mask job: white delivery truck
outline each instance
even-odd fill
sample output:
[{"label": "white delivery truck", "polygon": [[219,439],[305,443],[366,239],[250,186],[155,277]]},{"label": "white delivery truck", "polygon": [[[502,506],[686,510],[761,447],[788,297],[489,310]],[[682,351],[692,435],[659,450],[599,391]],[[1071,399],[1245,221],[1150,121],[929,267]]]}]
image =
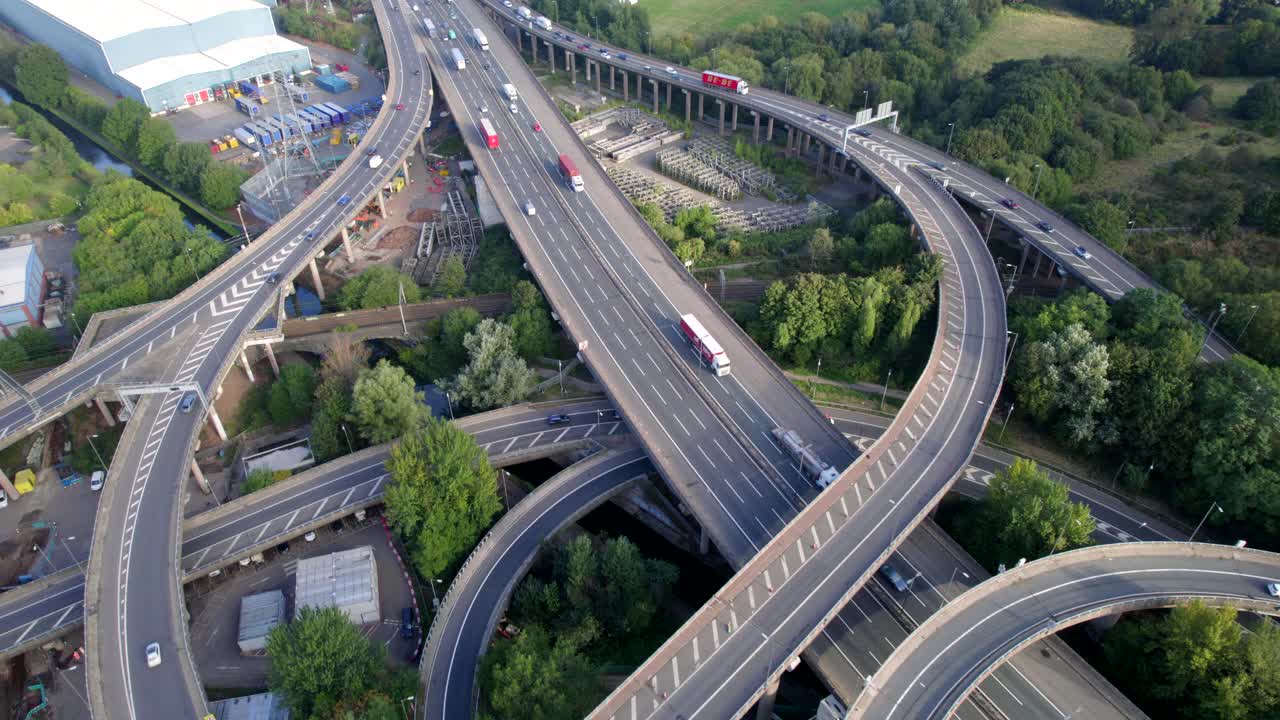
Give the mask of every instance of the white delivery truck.
[{"label": "white delivery truck", "polygon": [[516,89],[513,84],[507,83],[503,84],[502,88],[509,101],[514,103],[518,97]]},{"label": "white delivery truck", "polygon": [[451,53],[456,69],[459,70],[465,69],[466,66],[465,59],[461,51],[457,48],[452,48]]},{"label": "white delivery truck", "polygon": [[489,47],[487,37],[483,31],[477,28],[473,28],[473,37],[477,47],[483,51],[488,51]]},{"label": "white delivery truck", "polygon": [[549,31],[552,29],[552,24],[550,20],[543,16],[538,16],[534,19],[534,23],[541,29]]}]

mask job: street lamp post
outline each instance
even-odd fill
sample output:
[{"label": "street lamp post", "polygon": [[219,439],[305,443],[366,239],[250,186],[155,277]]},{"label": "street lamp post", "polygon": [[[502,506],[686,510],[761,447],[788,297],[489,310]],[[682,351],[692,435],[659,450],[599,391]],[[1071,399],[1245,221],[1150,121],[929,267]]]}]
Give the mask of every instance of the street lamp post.
[{"label": "street lamp post", "polygon": [[949,123],[949,130],[948,139],[946,147],[946,154],[950,156],[950,149],[956,123],[952,122],[953,123]]},{"label": "street lamp post", "polygon": [[414,704],[416,699],[416,696],[409,696],[402,699],[401,702],[402,715],[407,719],[412,716],[409,711],[406,711],[405,704],[408,703],[413,715],[416,715],[416,708]]},{"label": "street lamp post", "polygon": [[1224,512],[1221,506],[1214,500],[1205,514],[1197,525],[1187,542],[1193,542],[1194,538],[1205,522],[1212,511],[1216,508],[1220,513]]},{"label": "street lamp post", "polygon": [[1069,528],[1079,524],[1079,518],[1073,519],[1063,525],[1062,529],[1049,554],[1051,556],[1055,552],[1065,539],[1065,533]]},{"label": "street lamp post", "polygon": [[98,434],[94,434],[88,437],[88,439],[90,446],[104,471],[107,471],[107,464],[104,462],[93,441],[94,438],[98,437]]},{"label": "street lamp post", "polygon": [[1032,166],[1037,171],[1033,188],[1032,197],[1036,198],[1038,191],[1038,186],[1043,168],[1041,164],[1037,163]]},{"label": "street lamp post", "polygon": [[1211,321],[1209,329],[1205,336],[1198,354],[1203,352],[1209,339],[1212,335],[1218,324],[1227,311],[1227,305],[1221,302],[1219,308],[1211,317]]},{"label": "street lamp post", "polygon": [[593,26],[595,34],[595,37],[599,38],[598,23],[597,16],[592,14]]},{"label": "street lamp post", "polygon": [[558,367],[557,378],[558,378],[560,394],[563,398],[564,393],[563,382],[563,361],[559,359],[557,361]]},{"label": "street lamp post", "polygon": [[880,403],[880,410],[883,411],[885,400],[887,393],[888,386],[891,378],[892,372],[892,368],[890,368],[887,373],[884,387],[882,389],[882,397]]},{"label": "street lamp post", "polygon": [[1237,338],[1237,343],[1242,340],[1246,333],[1259,308],[1260,305],[1254,304],[1250,306],[1251,313],[1239,335]]},{"label": "street lamp post", "polygon": [[454,414],[452,407],[450,393],[446,391],[445,393],[446,399],[448,406],[451,421],[455,419]]},{"label": "street lamp post", "polygon": [[185,248],[185,252],[192,266],[193,272],[196,276],[198,281],[201,277],[191,251],[190,247]]},{"label": "street lamp post", "polygon": [[346,438],[350,454],[354,452],[353,444],[350,437],[349,433],[344,422],[340,426]]},{"label": "street lamp post", "polygon": [[434,585],[441,580],[438,579],[433,577],[434,578],[428,578],[433,598],[433,611],[439,607],[439,599]]},{"label": "street lamp post", "polygon": [[864,89],[864,108],[869,107],[869,88]]},{"label": "street lamp post", "polygon": [[1003,421],[1000,436],[1000,440],[1003,441],[1008,424],[1012,414],[1016,406],[1015,404],[1011,402],[1008,410]]}]

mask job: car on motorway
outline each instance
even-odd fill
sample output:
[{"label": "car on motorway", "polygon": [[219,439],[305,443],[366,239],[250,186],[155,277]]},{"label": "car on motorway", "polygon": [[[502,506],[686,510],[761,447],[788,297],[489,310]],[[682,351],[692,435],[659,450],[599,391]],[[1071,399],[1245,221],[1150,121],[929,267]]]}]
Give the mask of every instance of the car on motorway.
[{"label": "car on motorway", "polygon": [[935,170],[944,171],[947,169],[947,165],[945,163],[934,161],[932,161],[927,164]]},{"label": "car on motorway", "polygon": [[1053,225],[1044,220],[1036,222],[1036,227],[1046,233],[1050,233],[1054,231]]},{"label": "car on motorway", "polygon": [[818,120],[824,122],[829,122],[830,118],[827,113],[820,113],[816,116]]},{"label": "car on motorway", "polygon": [[629,56],[625,53],[618,53],[617,56],[618,59],[624,61],[628,60]]},{"label": "car on motorway", "polygon": [[105,482],[105,473],[101,470],[97,470],[92,473],[90,480],[90,489],[94,492],[100,491],[103,487]]},{"label": "car on motorway", "polygon": [[611,57],[610,52],[605,48],[599,48],[599,52],[601,56],[607,59]]},{"label": "car on motorway", "polygon": [[572,423],[572,419],[570,415],[566,414],[554,414],[547,417],[546,421],[549,426],[563,425]]},{"label": "car on motorway", "polygon": [[487,104],[482,102],[479,106],[479,112],[483,114],[484,113],[488,113],[489,111]]},{"label": "car on motorway", "polygon": [[401,617],[400,632],[401,637],[405,639],[412,639],[415,635],[416,630],[415,613],[413,607],[406,607],[402,609]]},{"label": "car on motorway", "polygon": [[508,8],[512,8],[513,4],[511,0],[504,0],[504,3],[503,1],[504,6]]},{"label": "car on motorway", "polygon": [[179,406],[181,412],[186,413],[191,412],[197,398],[194,392],[187,392],[182,399]]},{"label": "car on motorway", "polygon": [[420,76],[421,74],[421,69],[415,69],[414,72],[414,76]]},{"label": "car on motorway", "polygon": [[395,107],[396,111],[401,111],[405,109],[405,105],[402,103],[398,103]]},{"label": "car on motorway", "polygon": [[872,133],[868,130],[864,129],[858,129],[854,131],[857,136],[864,137],[871,137]]},{"label": "car on motorway", "polygon": [[269,283],[274,285],[280,282],[281,277],[279,272],[273,272],[267,278]]},{"label": "car on motorway", "polygon": [[518,114],[519,112],[518,106],[514,103],[509,103],[509,111],[514,114]]},{"label": "car on motorway", "polygon": [[534,216],[536,213],[536,208],[532,200],[526,200],[524,206],[525,214],[529,216]]},{"label": "car on motorway", "polygon": [[377,150],[376,146],[371,146],[366,152],[367,156],[371,157],[377,154]]},{"label": "car on motorway", "polygon": [[1075,246],[1073,253],[1078,257],[1086,260],[1091,258],[1091,253],[1083,246]]},{"label": "car on motorway", "polygon": [[1001,201],[1003,205],[1007,208],[1012,209],[1017,209],[1020,207],[1019,203],[1015,200],[1011,198],[1006,198]]},{"label": "car on motorway", "polygon": [[451,40],[456,40],[457,38],[456,34],[454,30],[450,29],[449,31],[448,29],[448,39]]},{"label": "car on motorway", "polygon": [[669,75],[674,77],[678,76],[678,72],[672,66],[667,66],[664,71]]},{"label": "car on motorway", "polygon": [[653,66],[649,65],[645,65],[643,68],[645,72],[652,72],[653,70]]},{"label": "car on motorway", "polygon": [[583,50],[589,49],[591,47],[590,44],[584,43],[578,45],[578,49]]},{"label": "car on motorway", "polygon": [[542,132],[542,127],[539,121],[534,121],[532,128],[534,132]]},{"label": "car on motorway", "polygon": [[1276,583],[1267,583],[1265,587],[1269,595],[1276,597],[1280,597],[1280,583]]},{"label": "car on motorway", "polygon": [[162,661],[159,643],[154,642],[147,645],[145,649],[146,663],[149,668],[153,668],[159,666]]},{"label": "car on motorway", "polygon": [[907,582],[892,564],[886,563],[879,569],[879,574],[895,588],[899,592],[906,592],[910,587]]},{"label": "car on motorway", "polygon": [[310,240],[314,239],[317,234],[315,230],[308,230],[305,236],[305,239]]},{"label": "car on motorway", "polygon": [[350,194],[344,194],[339,197],[337,201],[336,201],[338,205],[347,205],[350,201]]}]

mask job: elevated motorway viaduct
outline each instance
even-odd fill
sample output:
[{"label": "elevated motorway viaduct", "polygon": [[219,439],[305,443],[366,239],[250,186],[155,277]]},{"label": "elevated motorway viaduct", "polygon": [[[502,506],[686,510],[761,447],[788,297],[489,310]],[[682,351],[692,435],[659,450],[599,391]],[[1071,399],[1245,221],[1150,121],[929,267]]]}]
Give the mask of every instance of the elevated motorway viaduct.
[{"label": "elevated motorway viaduct", "polygon": [[1264,587],[1280,578],[1280,554],[1218,545],[1183,543],[1135,543],[1106,545],[1063,553],[1008,571],[972,589],[943,608],[911,635],[876,673],[848,714],[852,718],[942,720],[949,717],[969,691],[1013,653],[1039,638],[1087,620],[1112,613],[1170,606],[1195,601],[1270,614],[1280,614],[1280,603]]},{"label": "elevated motorway viaduct", "polygon": [[[380,445],[318,466],[262,491],[245,496],[182,522],[181,581],[188,582],[366,507],[380,503],[387,476],[383,465],[391,445]],[[612,406],[596,400],[516,406],[459,419],[455,424],[473,435],[488,452],[492,466],[501,467],[578,450],[597,449],[631,443],[626,425],[612,418]],[[83,620],[84,577],[78,568],[70,568],[0,596],[0,659],[15,656],[80,626]],[[546,416],[551,413],[568,414],[574,421],[568,426],[547,427]]]},{"label": "elevated motorway viaduct", "polygon": [[[505,27],[514,27],[521,52],[527,48],[535,60],[548,61],[552,72],[567,71],[576,85],[581,65],[584,85],[659,109],[718,127],[721,136],[750,126],[753,142],[774,142],[776,132],[790,155],[814,160],[819,174],[845,173],[855,145],[867,150],[878,162],[923,166],[960,199],[1017,231],[1024,253],[1033,248],[1112,302],[1133,288],[1160,288],[1156,282],[1100,241],[1022,191],[926,144],[885,129],[867,127],[865,136],[846,132],[855,118],[812,102],[753,85],[746,96],[703,85],[700,71],[670,66],[669,62],[580,36],[574,31],[555,24],[549,31],[520,18],[515,10],[493,0],[480,0]],[[1227,340],[1213,332],[1202,356],[1208,361],[1221,360],[1235,351]],[[869,167],[852,170],[861,179]],[[1050,224],[1049,232],[1038,228],[1040,220]],[[1087,251],[1087,258],[1077,254],[1076,247]]]},{"label": "elevated motorway viaduct", "polygon": [[[751,561],[713,529],[712,536],[731,561],[745,569],[592,715],[603,718],[661,714],[723,718],[737,715],[773,686],[783,666],[804,649],[877,567],[902,535],[921,519],[967,461],[1002,381],[1006,343],[1002,288],[979,234],[957,203],[931,181],[854,148],[854,156],[906,208],[926,246],[944,258],[935,351],[924,376],[883,440],[860,457],[834,485],[792,515],[781,532],[761,523],[764,536],[751,539]],[[656,283],[665,294],[690,282],[556,113],[555,106],[507,44],[494,42],[487,53],[465,45],[467,69],[453,69],[442,53],[448,42],[438,41],[429,53],[440,89],[457,118],[479,166],[490,182],[534,273],[574,337],[587,340],[587,360],[634,427],[660,471],[706,527],[730,525],[745,533],[760,503],[696,502],[682,474],[676,475],[664,460],[679,432],[662,412],[644,417],[652,408],[630,393],[620,364],[611,352],[592,356],[591,347],[613,346],[578,298],[584,289],[555,266],[567,260],[559,240],[577,243],[563,230],[559,239],[540,220],[518,215],[525,198],[533,198],[539,219],[547,215],[552,227],[563,222],[602,247],[594,259],[638,253],[664,262],[644,265],[645,275],[661,273],[671,281]],[[481,146],[476,132],[480,105],[498,105],[499,88],[508,81],[518,90],[517,112],[492,115],[504,143],[497,153]],[[479,28],[496,37],[494,26],[468,2],[451,6],[423,5],[437,22]],[[560,152],[575,159],[590,191],[576,195],[565,192],[550,176]],[[719,320],[708,298],[695,286],[682,307]],[[694,461],[714,444],[715,431],[709,427],[683,459]],[[767,375],[743,385],[755,391],[791,388]],[[738,378],[740,357],[764,357],[743,336],[741,353],[729,350]],[[668,328],[677,308],[666,310],[642,319]],[[532,132],[529,112],[542,121],[543,133]],[[723,322],[731,342],[741,336],[726,318]],[[615,274],[631,281],[626,264]],[[777,371],[763,358],[759,363],[774,375]],[[752,481],[744,468],[740,487]]]}]

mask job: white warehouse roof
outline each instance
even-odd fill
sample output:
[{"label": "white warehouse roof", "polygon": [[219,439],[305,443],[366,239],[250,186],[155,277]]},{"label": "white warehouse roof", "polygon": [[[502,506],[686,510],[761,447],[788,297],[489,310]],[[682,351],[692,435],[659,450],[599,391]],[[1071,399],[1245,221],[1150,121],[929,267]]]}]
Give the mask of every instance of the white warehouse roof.
[{"label": "white warehouse roof", "polygon": [[119,76],[140,89],[146,90],[186,76],[202,73],[229,70],[263,56],[306,48],[297,43],[277,35],[264,35],[234,40],[202,52],[162,57],[116,71]]},{"label": "white warehouse roof", "polygon": [[363,624],[379,621],[380,617],[376,562],[371,546],[366,545],[317,557],[298,560],[296,571],[295,605],[297,609],[309,606],[319,608],[337,607],[354,623]]},{"label": "white warehouse roof", "polygon": [[103,0],[26,0],[32,5],[101,43],[151,28],[171,27],[197,23],[220,14],[244,10],[260,10],[264,7],[255,0],[111,0],[105,8]]},{"label": "white warehouse roof", "polygon": [[0,250],[0,308],[15,305],[25,302],[27,289],[27,273],[31,255],[34,251],[34,245],[27,244]]}]

